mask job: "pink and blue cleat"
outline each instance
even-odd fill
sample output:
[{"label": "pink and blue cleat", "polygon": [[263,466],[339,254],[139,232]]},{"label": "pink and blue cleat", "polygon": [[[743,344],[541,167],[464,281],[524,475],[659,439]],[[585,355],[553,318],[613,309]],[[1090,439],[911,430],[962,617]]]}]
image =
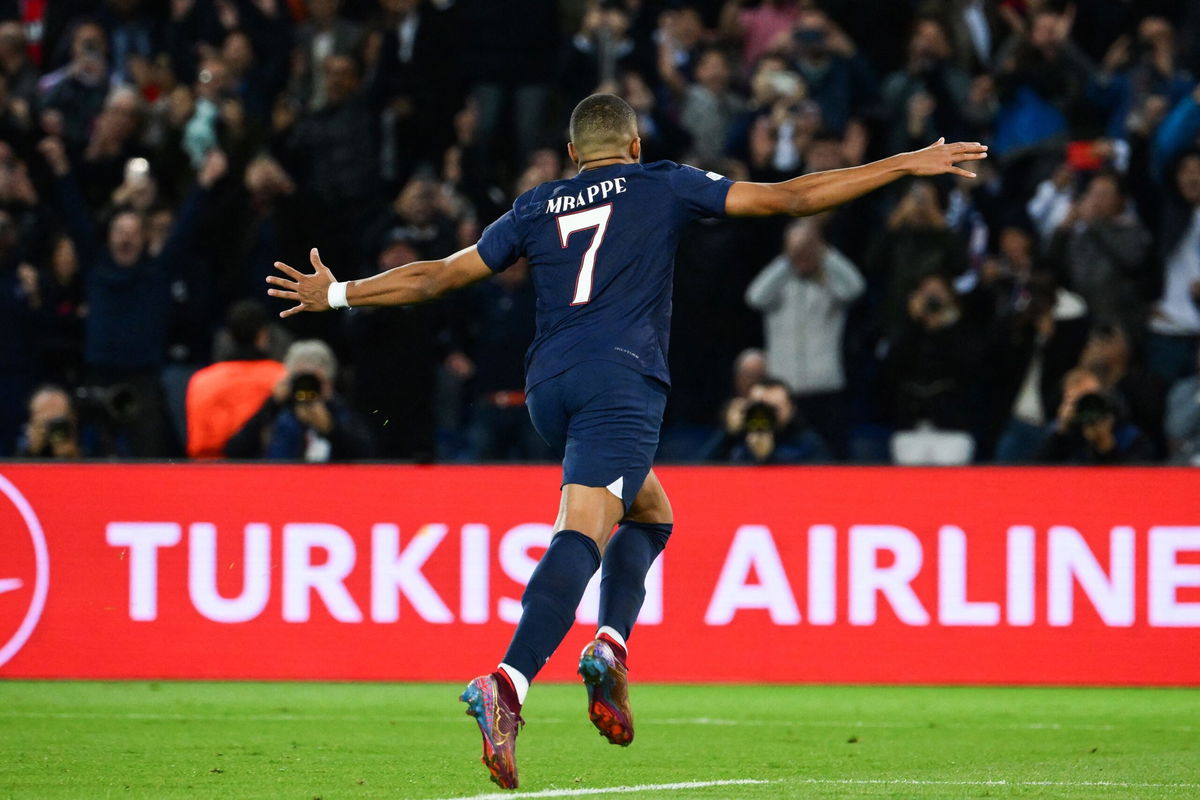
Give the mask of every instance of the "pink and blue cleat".
[{"label": "pink and blue cleat", "polygon": [[588,644],[581,654],[578,671],[587,688],[589,717],[602,736],[615,745],[628,746],[634,738],[633,718],[628,697],[628,671],[624,661],[624,653],[604,635]]},{"label": "pink and blue cleat", "polygon": [[475,718],[482,735],[483,753],[481,761],[488,768],[492,780],[502,788],[513,789],[518,786],[518,776],[515,758],[515,740],[524,721],[519,714],[519,706],[507,698],[501,688],[500,682],[507,680],[496,672],[473,679],[460,696],[460,700],[467,704],[466,714]]}]

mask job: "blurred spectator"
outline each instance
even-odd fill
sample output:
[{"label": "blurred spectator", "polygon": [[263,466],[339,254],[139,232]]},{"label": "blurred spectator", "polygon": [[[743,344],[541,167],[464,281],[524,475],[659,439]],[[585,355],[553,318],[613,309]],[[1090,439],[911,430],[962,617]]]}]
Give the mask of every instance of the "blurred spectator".
[{"label": "blurred spectator", "polygon": [[1078,361],[1088,335],[1087,308],[1080,297],[1056,286],[1052,275],[1034,272],[1021,277],[1019,272],[1011,277],[1011,288],[1004,292],[1011,298],[1001,309],[993,355],[988,362],[995,365],[993,379],[999,437],[996,444],[994,460],[1001,463],[1028,463],[1034,461],[1054,409],[1058,406],[1062,378]]},{"label": "blurred spectator", "polygon": [[362,418],[334,393],[333,386],[337,376],[337,362],[329,346],[317,340],[296,341],[289,349],[284,364],[286,371],[264,403],[227,442],[224,453],[227,457],[314,462],[347,461],[368,458],[374,455],[370,435]]},{"label": "blurred spectator", "polygon": [[742,66],[748,72],[764,55],[777,46],[777,42],[788,34],[800,18],[801,4],[798,0],[765,0],[756,4],[746,0],[726,0],[721,15],[721,31],[726,36],[740,41],[742,53]]},{"label": "blurred spectator", "polygon": [[904,70],[892,73],[884,81],[881,92],[884,111],[888,125],[889,136],[886,146],[890,153],[920,148],[944,135],[948,141],[966,139],[972,131],[986,125],[989,109],[986,105],[977,108],[971,101],[971,77],[952,60],[953,52],[948,33],[937,18],[922,18],[917,21],[909,42],[908,62]]},{"label": "blurred spectator", "polygon": [[142,457],[162,457],[170,452],[159,374],[164,359],[172,277],[187,248],[208,189],[225,173],[226,159],[218,150],[210,154],[198,175],[197,186],[183,208],[172,231],[155,255],[148,252],[144,218],[135,212],[122,210],[110,220],[106,243],[100,240],[69,164],[62,141],[49,137],[39,146],[53,172],[59,206],[69,228],[82,268],[89,311],[86,319],[84,359],[93,386],[112,392],[116,388],[130,392],[132,404],[124,418],[110,420],[128,434],[130,454]]},{"label": "blurred spectator", "polygon": [[657,96],[640,73],[628,72],[621,78],[620,95],[628,102],[635,112],[643,151],[643,161],[647,163],[657,160],[681,160],[690,143],[690,135],[673,118],[662,111]]},{"label": "blurred spectator", "polygon": [[[366,421],[378,456],[426,463],[433,460],[435,452],[434,384],[439,367],[457,344],[451,338],[449,308],[446,301],[399,308],[355,308],[345,318],[346,339],[357,360],[351,383],[354,406]],[[421,256],[405,230],[395,230],[390,233],[371,270],[372,274],[420,260]]]},{"label": "blurred spectator", "polygon": [[402,240],[416,250],[416,260],[443,258],[457,250],[454,221],[449,213],[448,200],[442,188],[429,177],[413,177],[402,189],[393,201],[388,213],[374,227],[367,237],[371,245],[379,247],[387,243]]},{"label": "blurred spectator", "polygon": [[19,457],[43,459],[78,459],[84,455],[80,442],[79,420],[68,393],[60,387],[52,385],[43,385],[32,394],[28,402],[28,420],[24,428],[24,434],[16,452]]},{"label": "blurred spectator", "polygon": [[820,108],[822,125],[841,134],[853,118],[859,116],[875,98],[877,91],[874,78],[869,67],[859,55],[853,42],[822,11],[806,10],[801,16],[794,30],[792,45],[796,68],[808,87],[808,95]]},{"label": "blurred spectator", "polygon": [[1134,360],[1129,332],[1119,324],[1101,322],[1093,327],[1080,358],[1080,365],[1095,374],[1100,380],[1101,388],[1120,404],[1128,418],[1149,440],[1156,455],[1161,457],[1165,452],[1163,420],[1166,391],[1161,381],[1149,373]]},{"label": "blurred spectator", "polygon": [[960,67],[973,75],[990,72],[994,53],[1000,43],[1000,37],[1004,27],[997,3],[987,0],[942,0],[938,5],[947,16],[956,55]]},{"label": "blurred spectator", "polygon": [[314,110],[324,107],[328,101],[328,71],[323,67],[332,56],[352,57],[360,54],[363,43],[363,31],[358,25],[337,15],[342,0],[307,0],[308,20],[295,29],[295,48],[293,52],[293,92],[303,105]]},{"label": "blurred spectator", "polygon": [[840,455],[844,455],[846,432],[845,402],[842,395],[846,382],[842,361],[842,349],[847,307],[863,293],[866,284],[854,265],[843,255],[823,241],[819,222],[807,218],[791,224],[785,236],[785,251],[773,260],[746,290],[745,300],[751,307],[763,312],[768,372],[786,382],[802,415]]},{"label": "blurred spectator", "polygon": [[890,334],[902,329],[910,315],[912,289],[923,279],[931,275],[954,277],[965,271],[967,265],[966,246],[950,229],[935,186],[927,181],[918,181],[911,184],[887,220],[887,229],[877,236],[866,258],[868,279],[883,294],[879,321]]},{"label": "blurred spectator", "polygon": [[426,0],[382,0],[381,5],[389,14],[370,88],[373,105],[382,110],[381,173],[389,185],[397,185],[405,180],[421,165],[438,165],[453,132],[453,117],[461,107],[464,93],[456,50],[456,35],[449,11]]},{"label": "blurred spectator", "polygon": [[0,72],[3,76],[8,92],[12,97],[20,100],[26,116],[35,102],[39,77],[37,68],[30,60],[27,39],[22,25],[13,19],[0,22]]},{"label": "blurred spectator", "polygon": [[[364,255],[357,230],[378,200],[379,177],[376,127],[361,88],[361,75],[359,63],[348,55],[333,54],[323,59],[321,72],[324,77],[323,102],[293,124],[287,117],[276,121],[283,126],[281,148],[285,166],[305,188],[306,198],[312,206],[315,227],[311,234],[313,241],[320,243],[330,263],[358,264]],[[333,0],[315,0],[325,4]]]},{"label": "blurred spectator", "polygon": [[39,288],[46,319],[40,342],[40,355],[44,372],[48,378],[65,386],[77,386],[82,379],[84,327],[87,310],[82,276],[74,245],[70,237],[64,234],[56,237],[50,247],[49,268],[41,277]]},{"label": "blurred spectator", "polygon": [[1159,130],[1155,147],[1153,172],[1162,179],[1159,191],[1163,199],[1158,228],[1158,254],[1163,263],[1161,295],[1154,305],[1149,322],[1150,332],[1147,343],[1147,367],[1165,381],[1174,381],[1188,374],[1193,366],[1191,356],[1200,344],[1200,150],[1194,149],[1200,130],[1200,89],[1179,103]]},{"label": "blurred spectator", "polygon": [[1063,140],[1077,115],[1093,70],[1090,60],[1070,38],[1074,17],[1074,6],[1068,12],[1060,12],[1049,6],[1042,6],[1033,12],[1028,21],[1016,20],[1017,29],[997,55],[998,69],[995,77],[1001,104],[998,112],[992,152],[1001,158],[1044,154],[1039,149]]},{"label": "blurred spectator", "polygon": [[1142,19],[1135,35],[1124,34],[1112,43],[1089,89],[1089,99],[1109,115],[1105,134],[1117,140],[1127,137],[1130,119],[1150,96],[1164,97],[1171,107],[1188,95],[1195,83],[1194,78],[1181,66],[1173,28],[1167,19],[1155,16]]},{"label": "blurred spectator", "polygon": [[682,101],[681,123],[691,136],[692,144],[689,160],[706,167],[715,166],[725,151],[727,132],[734,118],[742,111],[743,101],[731,91],[732,74],[727,56],[720,49],[708,48],[699,55],[695,69],[695,82],[688,87]]},{"label": "blurred spectator", "polygon": [[942,275],[932,274],[920,280],[907,299],[907,322],[891,345],[884,366],[885,395],[889,402],[891,423],[899,431],[892,439],[893,459],[899,463],[969,463],[974,455],[975,443],[971,433],[977,425],[976,383],[983,344],[980,333],[963,318],[958,299],[948,279]]},{"label": "blurred spectator", "polygon": [[[1191,377],[1180,380],[1171,387],[1166,404],[1165,428],[1172,462],[1200,466],[1200,372]],[[1197,359],[1200,363],[1200,348],[1197,348]]]},{"label": "blurred spectator", "polygon": [[798,413],[786,384],[778,379],[766,377],[754,384],[745,399],[735,398],[727,410],[726,425],[730,461],[736,463],[770,464],[815,463],[831,461],[831,455],[820,437],[807,427],[803,417]]},{"label": "blurred spectator", "polygon": [[1085,391],[1088,381],[1071,373],[1064,389],[1064,400],[1058,411],[1056,424],[1039,449],[1038,460],[1044,463],[1102,464],[1136,464],[1149,462],[1153,456],[1149,443],[1136,426],[1121,421],[1117,404],[1103,392],[1090,389]]},{"label": "blurred spectator", "polygon": [[1074,203],[1056,230],[1049,244],[1051,263],[1062,267],[1065,285],[1083,298],[1093,316],[1098,319],[1119,320],[1129,330],[1140,331],[1144,323],[1146,300],[1151,279],[1146,261],[1152,241],[1149,233],[1128,207],[1120,179],[1115,173],[1101,172],[1090,179],[1084,192]]},{"label": "blurred spectator", "polygon": [[561,69],[561,85],[567,97],[583,97],[597,90],[600,86],[617,82],[622,74],[631,71],[643,73],[654,64],[641,51],[632,35],[630,10],[619,3],[591,0],[586,7],[579,31],[574,35],[566,46]]},{"label": "blurred spectator", "polygon": [[40,284],[36,270],[29,264],[17,263],[17,238],[14,224],[7,213],[0,211],[0,455],[11,455],[24,413],[24,404],[36,382],[38,373],[37,340],[42,319],[43,302]]},{"label": "blurred spectator", "polygon": [[658,76],[667,90],[677,98],[685,94],[691,81],[695,79],[696,62],[701,47],[708,35],[701,16],[695,6],[685,3],[676,8],[666,8],[659,16],[659,24],[654,36],[658,50]]},{"label": "blurred spectator", "polygon": [[77,23],[71,35],[71,59],[65,66],[44,76],[38,83],[39,103],[42,109],[42,125],[47,133],[62,137],[73,150],[79,150],[88,141],[91,125],[103,106],[108,90],[109,71],[107,38],[104,29],[97,23],[84,20]]},{"label": "blurred spectator", "polygon": [[222,456],[226,443],[267,400],[286,373],[284,366],[266,355],[269,342],[268,319],[260,304],[250,300],[243,300],[230,307],[227,324],[235,349],[227,358],[198,371],[189,380],[187,392],[187,453],[190,458],[217,458]]},{"label": "blurred spectator", "polygon": [[547,460],[551,452],[532,427],[525,407],[524,384],[524,352],[533,338],[536,300],[527,261],[521,260],[492,279],[480,284],[472,290],[465,313],[472,329],[472,344],[469,349],[472,378],[470,386],[474,396],[470,433],[473,459],[486,461],[519,460],[530,461]]},{"label": "blurred spectator", "polygon": [[546,144],[546,121],[553,71],[546,66],[553,64],[560,49],[558,34],[558,4],[553,0],[506,0],[502,4],[490,0],[456,0],[461,35],[459,45],[464,75],[479,110],[479,145],[485,156],[495,159],[497,155],[496,143],[501,134],[507,132],[511,155],[506,160],[518,165],[526,162],[530,153]]}]

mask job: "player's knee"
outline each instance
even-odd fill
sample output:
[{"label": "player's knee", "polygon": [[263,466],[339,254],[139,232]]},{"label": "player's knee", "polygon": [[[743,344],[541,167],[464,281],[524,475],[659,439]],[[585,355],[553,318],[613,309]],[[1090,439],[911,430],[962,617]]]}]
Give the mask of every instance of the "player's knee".
[{"label": "player's knee", "polygon": [[662,552],[666,545],[671,535],[673,528],[673,523],[667,522],[633,522],[628,524],[639,529],[644,533],[651,544],[657,552]]}]

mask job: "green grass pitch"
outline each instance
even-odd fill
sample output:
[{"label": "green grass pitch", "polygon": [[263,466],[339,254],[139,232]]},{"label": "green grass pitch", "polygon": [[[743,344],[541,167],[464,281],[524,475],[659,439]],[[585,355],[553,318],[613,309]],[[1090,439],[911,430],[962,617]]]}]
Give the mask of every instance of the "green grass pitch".
[{"label": "green grass pitch", "polygon": [[[1172,690],[634,685],[631,693],[638,725],[636,742],[626,750],[603,742],[586,719],[582,686],[537,685],[525,706],[526,726],[517,745],[522,787],[508,796],[703,799],[742,798],[1200,798],[1200,690]],[[155,798],[438,799],[500,794],[479,763],[479,736],[456,697],[461,686],[444,684],[374,684],[143,682],[97,683],[0,681],[0,798]],[[642,786],[621,793],[598,790]]]}]

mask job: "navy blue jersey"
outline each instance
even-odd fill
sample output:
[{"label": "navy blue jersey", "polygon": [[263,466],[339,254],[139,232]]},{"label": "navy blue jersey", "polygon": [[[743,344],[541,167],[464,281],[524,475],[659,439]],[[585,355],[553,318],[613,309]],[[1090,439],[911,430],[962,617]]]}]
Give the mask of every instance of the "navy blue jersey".
[{"label": "navy blue jersey", "polygon": [[503,270],[524,255],[529,261],[537,297],[537,330],[526,356],[526,390],[580,362],[594,360],[614,361],[669,384],[667,361],[674,259],[679,237],[686,224],[698,218],[724,216],[726,194],[733,182],[717,174],[666,161],[647,164],[620,164],[586,170],[573,178],[545,183],[517,197],[512,209],[484,230],[477,248],[482,259],[494,272]]}]

